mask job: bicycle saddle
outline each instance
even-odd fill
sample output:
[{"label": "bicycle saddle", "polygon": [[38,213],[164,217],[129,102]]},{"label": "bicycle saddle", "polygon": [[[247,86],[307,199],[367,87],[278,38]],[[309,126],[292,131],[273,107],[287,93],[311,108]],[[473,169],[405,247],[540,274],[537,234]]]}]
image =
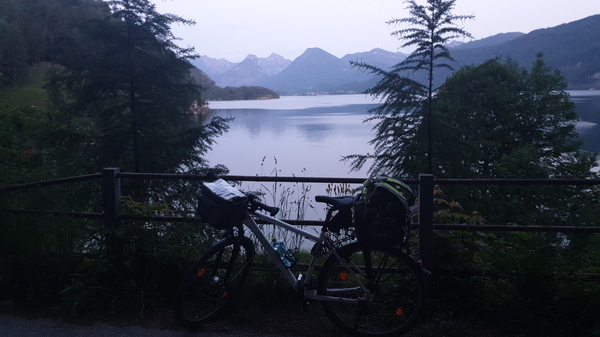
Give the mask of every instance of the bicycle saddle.
[{"label": "bicycle saddle", "polygon": [[323,202],[333,206],[334,207],[339,209],[348,208],[352,206],[354,201],[354,197],[352,196],[345,196],[333,197],[327,196],[319,195],[315,197],[315,201],[318,202]]}]

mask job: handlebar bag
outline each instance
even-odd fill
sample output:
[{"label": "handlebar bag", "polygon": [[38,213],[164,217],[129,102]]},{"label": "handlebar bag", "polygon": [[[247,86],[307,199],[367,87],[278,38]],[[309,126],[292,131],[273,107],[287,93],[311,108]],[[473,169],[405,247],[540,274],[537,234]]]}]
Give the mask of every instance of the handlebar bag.
[{"label": "handlebar bag", "polygon": [[198,213],[202,220],[214,228],[219,229],[228,229],[242,222],[247,216],[247,207],[248,200],[246,195],[222,179],[219,179],[211,183],[203,183],[199,199]]}]

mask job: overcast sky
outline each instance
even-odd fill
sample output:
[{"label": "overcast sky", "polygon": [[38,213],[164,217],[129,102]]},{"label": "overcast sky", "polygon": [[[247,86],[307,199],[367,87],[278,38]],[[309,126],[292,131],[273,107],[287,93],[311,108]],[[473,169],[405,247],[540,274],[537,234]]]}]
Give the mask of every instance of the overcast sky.
[{"label": "overcast sky", "polygon": [[[318,47],[338,57],[351,53],[367,51],[377,47],[392,51],[410,52],[410,50],[399,50],[400,42],[389,34],[396,28],[385,23],[393,18],[403,18],[407,16],[406,5],[402,0],[151,0],[156,4],[158,12],[174,14],[197,21],[193,27],[172,26],[173,33],[184,40],[178,42],[183,47],[194,46],[198,54],[216,58],[224,58],[232,62],[241,62],[249,53],[263,58],[275,53],[292,60],[302,54],[307,48]],[[475,15],[475,19],[466,22],[461,26],[477,39],[507,32],[519,32],[528,33],[533,30],[552,27],[600,13],[600,0],[456,0],[454,15]],[[425,4],[425,0],[416,0],[421,4]]]}]

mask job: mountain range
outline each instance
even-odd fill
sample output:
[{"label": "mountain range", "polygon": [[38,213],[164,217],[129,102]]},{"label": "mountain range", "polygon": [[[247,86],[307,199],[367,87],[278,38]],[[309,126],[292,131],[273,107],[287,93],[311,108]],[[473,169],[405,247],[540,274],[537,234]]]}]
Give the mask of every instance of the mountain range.
[{"label": "mountain range", "polygon": [[[351,54],[339,58],[319,48],[310,48],[294,60],[288,60],[275,53],[264,59],[250,54],[241,63],[233,63],[223,59],[215,59],[204,55],[195,61],[195,66],[205,73],[220,87],[253,86],[262,86],[281,94],[336,93],[348,93],[361,92],[375,84],[377,79],[370,75],[351,67],[350,61],[359,61],[383,69],[387,69],[403,60],[408,55],[398,52],[392,52],[377,48],[370,51]],[[449,45],[452,57],[457,61],[452,66],[457,69],[464,65],[479,64],[488,59],[498,57],[513,59],[522,66],[529,67],[535,59],[538,53],[543,53],[546,64],[555,69],[560,70],[569,84],[569,89],[579,89],[600,88],[600,15],[596,15],[550,28],[536,30],[527,34],[516,32],[499,34],[486,38],[465,43],[456,42]],[[441,70],[436,74],[439,84],[452,73],[446,70]]]}]

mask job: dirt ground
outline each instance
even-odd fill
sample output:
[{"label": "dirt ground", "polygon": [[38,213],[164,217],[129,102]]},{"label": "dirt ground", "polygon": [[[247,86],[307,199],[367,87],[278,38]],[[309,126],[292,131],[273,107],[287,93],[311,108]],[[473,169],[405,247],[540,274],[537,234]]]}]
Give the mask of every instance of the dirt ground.
[{"label": "dirt ground", "polygon": [[[199,332],[210,333],[236,334],[240,333],[247,334],[282,336],[309,336],[314,337],[347,336],[333,325],[325,315],[318,303],[309,304],[307,311],[303,311],[300,302],[294,302],[290,304],[267,305],[259,303],[235,303],[231,309],[214,322],[203,327]],[[1,310],[5,314],[10,314],[31,319],[46,318],[82,326],[90,326],[97,323],[101,323],[117,327],[140,326],[145,328],[166,331],[186,331],[177,325],[174,319],[172,309],[157,309],[140,313],[108,313],[101,315],[90,315],[83,317],[71,317],[48,310],[20,310]],[[442,313],[429,311],[426,315],[412,332],[404,336],[410,337],[419,336],[442,337],[491,337],[526,336],[524,334],[512,331],[505,327],[499,322],[491,322],[468,316],[451,313]]]}]

